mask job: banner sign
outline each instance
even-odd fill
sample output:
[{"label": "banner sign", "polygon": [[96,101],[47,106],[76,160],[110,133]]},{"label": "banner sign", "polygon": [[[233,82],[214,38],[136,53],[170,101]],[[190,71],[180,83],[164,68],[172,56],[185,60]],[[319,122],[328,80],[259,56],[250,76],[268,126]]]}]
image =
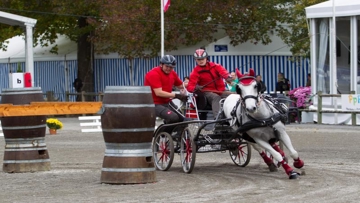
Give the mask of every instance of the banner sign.
[{"label": "banner sign", "polygon": [[360,111],[360,94],[342,94],[341,97],[341,102],[342,110],[356,111]]},{"label": "banner sign", "polygon": [[214,45],[214,51],[217,52],[228,52],[228,45]]}]

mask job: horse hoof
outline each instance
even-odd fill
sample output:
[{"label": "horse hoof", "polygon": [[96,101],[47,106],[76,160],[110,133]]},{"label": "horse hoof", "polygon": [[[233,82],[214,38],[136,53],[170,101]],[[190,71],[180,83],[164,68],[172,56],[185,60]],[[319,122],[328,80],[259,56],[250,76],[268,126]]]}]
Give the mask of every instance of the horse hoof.
[{"label": "horse hoof", "polygon": [[294,167],[299,169],[303,167],[304,165],[304,161],[299,159],[299,160],[294,161],[293,165]]},{"label": "horse hoof", "polygon": [[278,171],[278,167],[273,163],[268,166],[271,173],[272,172],[277,172]]},{"label": "horse hoof", "polygon": [[298,179],[300,175],[300,174],[294,171],[291,171],[289,175],[289,179]]}]

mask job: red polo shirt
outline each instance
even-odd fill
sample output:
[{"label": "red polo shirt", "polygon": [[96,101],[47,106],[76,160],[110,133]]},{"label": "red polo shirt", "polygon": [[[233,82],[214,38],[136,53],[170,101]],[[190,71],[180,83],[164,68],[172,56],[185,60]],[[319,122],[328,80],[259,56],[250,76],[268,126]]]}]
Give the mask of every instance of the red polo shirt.
[{"label": "red polo shirt", "polygon": [[145,76],[144,86],[149,86],[151,87],[152,95],[154,102],[154,104],[165,104],[169,102],[170,102],[171,98],[165,98],[156,96],[155,91],[154,93],[153,89],[158,88],[162,88],[163,91],[171,93],[172,91],[173,86],[179,86],[183,83],[175,71],[171,71],[168,75],[166,74],[162,71],[160,66],[158,66],[149,71]]}]

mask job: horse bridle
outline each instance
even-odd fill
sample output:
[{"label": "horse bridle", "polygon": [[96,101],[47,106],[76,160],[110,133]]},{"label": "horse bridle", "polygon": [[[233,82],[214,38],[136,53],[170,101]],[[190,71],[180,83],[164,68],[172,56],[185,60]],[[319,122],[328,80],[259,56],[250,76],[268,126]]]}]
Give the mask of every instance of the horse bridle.
[{"label": "horse bridle", "polygon": [[[256,100],[256,106],[260,105],[259,104],[259,97],[260,95],[258,90],[257,92],[257,96],[251,95],[247,95],[244,97],[243,98],[241,93],[240,96],[242,102],[242,105],[245,105],[245,100],[251,98]],[[255,77],[249,76],[245,76],[241,78],[240,77],[239,82],[241,82],[241,80],[248,79],[252,79],[251,84],[252,82],[252,81],[256,81]]]}]

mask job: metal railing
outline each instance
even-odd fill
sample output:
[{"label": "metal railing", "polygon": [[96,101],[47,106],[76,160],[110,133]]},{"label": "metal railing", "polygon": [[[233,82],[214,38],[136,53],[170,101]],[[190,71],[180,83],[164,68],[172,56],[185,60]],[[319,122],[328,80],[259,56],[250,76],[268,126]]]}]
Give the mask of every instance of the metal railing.
[{"label": "metal railing", "polygon": [[[103,99],[104,93],[100,92],[101,93],[90,93],[83,91],[80,93],[71,93],[67,91],[65,93],[65,101],[70,101],[70,96],[74,96],[82,98],[79,100],[83,102],[88,101],[102,101]],[[57,94],[52,91],[47,91],[44,95],[46,101],[58,101],[59,99],[59,98],[58,94]],[[88,98],[91,97],[91,99]]]}]

